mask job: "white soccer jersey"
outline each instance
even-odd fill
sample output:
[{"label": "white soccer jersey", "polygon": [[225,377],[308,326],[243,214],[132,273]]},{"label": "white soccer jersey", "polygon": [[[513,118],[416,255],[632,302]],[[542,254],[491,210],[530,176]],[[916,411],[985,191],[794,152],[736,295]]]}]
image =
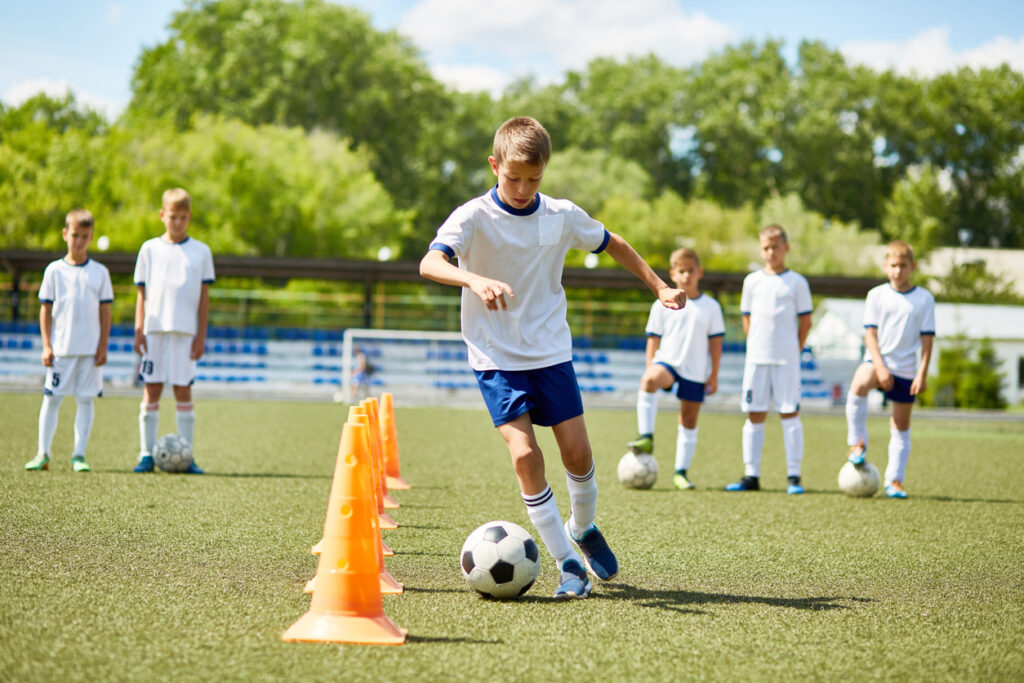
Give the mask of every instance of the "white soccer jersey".
[{"label": "white soccer jersey", "polygon": [[566,316],[567,304],[561,281],[565,256],[570,248],[583,249],[597,253],[604,249],[610,236],[603,226],[570,201],[551,198],[540,193],[534,205],[524,210],[518,210],[501,202],[493,188],[486,194],[471,200],[456,209],[441,226],[431,246],[458,258],[461,269],[509,284],[516,296],[506,298],[508,310],[488,311],[479,297],[468,288],[463,288],[461,303],[462,332],[468,348],[469,363],[474,370],[533,370],[569,361],[572,357],[572,340]]},{"label": "white soccer jersey", "polygon": [[803,276],[791,270],[778,274],[770,274],[761,269],[746,275],[743,284],[741,298],[741,314],[751,316],[746,345],[746,362],[760,364],[778,364],[799,363],[800,353],[798,334],[798,319],[800,315],[812,313],[813,308],[809,286]]},{"label": "white soccer jersey", "polygon": [[181,243],[171,243],[159,237],[145,241],[139,251],[134,277],[136,286],[145,286],[145,308],[144,333],[161,332],[175,332],[194,335],[198,332],[198,308],[203,284],[212,284],[215,279],[212,255],[207,245],[193,238],[187,238]]},{"label": "white soccer jersey", "polygon": [[645,334],[661,337],[660,343],[652,361],[669,365],[683,378],[692,382],[705,383],[710,375],[711,369],[709,345],[709,338],[724,336],[725,330],[721,306],[716,300],[703,293],[696,298],[687,300],[684,309],[670,309],[656,301],[652,306]]},{"label": "white soccer jersey", "polygon": [[53,323],[51,341],[55,356],[94,355],[97,351],[100,338],[100,304],[113,302],[112,287],[108,269],[96,261],[89,258],[84,264],[74,265],[61,258],[50,263],[45,270],[39,292],[39,301],[52,304]]},{"label": "white soccer jersey", "polygon": [[[899,292],[887,283],[870,289],[866,299],[864,313],[864,326],[877,328],[879,348],[886,366],[892,374],[907,379],[912,379],[917,374],[917,351],[920,347],[922,335],[935,335],[934,296],[922,287],[913,287],[905,292]],[[870,353],[865,352],[864,361],[871,361]]]}]

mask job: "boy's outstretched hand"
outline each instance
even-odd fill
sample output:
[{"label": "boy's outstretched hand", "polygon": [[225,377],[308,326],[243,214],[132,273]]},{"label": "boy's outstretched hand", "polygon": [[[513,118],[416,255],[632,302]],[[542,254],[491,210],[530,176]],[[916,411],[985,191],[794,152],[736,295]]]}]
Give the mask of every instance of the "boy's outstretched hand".
[{"label": "boy's outstretched hand", "polygon": [[505,297],[506,294],[511,297],[515,296],[514,292],[510,286],[504,282],[483,277],[477,276],[470,281],[469,286],[471,290],[480,297],[488,310],[507,310],[508,306]]},{"label": "boy's outstretched hand", "polygon": [[667,287],[660,290],[658,295],[661,303],[666,307],[675,310],[684,308],[686,303],[687,298],[683,290]]}]

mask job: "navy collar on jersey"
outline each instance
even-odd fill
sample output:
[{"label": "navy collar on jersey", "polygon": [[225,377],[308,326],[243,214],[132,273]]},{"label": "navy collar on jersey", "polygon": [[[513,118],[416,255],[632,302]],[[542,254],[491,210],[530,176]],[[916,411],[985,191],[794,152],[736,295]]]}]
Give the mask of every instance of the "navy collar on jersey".
[{"label": "navy collar on jersey", "polygon": [[88,256],[83,263],[79,264],[72,263],[68,261],[66,257],[61,260],[66,264],[73,267],[83,267],[88,264],[91,259]]},{"label": "navy collar on jersey", "polygon": [[526,216],[531,215],[539,209],[540,203],[540,198],[539,194],[535,195],[535,200],[530,206],[523,209],[517,209],[503,202],[499,197],[496,184],[490,191],[490,195],[493,200],[500,208],[509,213],[518,216]]},{"label": "navy collar on jersey", "polygon": [[894,291],[903,295],[907,295],[915,290],[917,287],[913,285],[907,290],[903,291],[898,290],[889,283],[890,288]]},{"label": "navy collar on jersey", "polygon": [[179,242],[175,242],[167,240],[163,240],[161,235],[161,241],[170,245],[175,246],[179,246],[184,244],[190,240],[190,236],[186,235],[186,236],[183,240]]}]

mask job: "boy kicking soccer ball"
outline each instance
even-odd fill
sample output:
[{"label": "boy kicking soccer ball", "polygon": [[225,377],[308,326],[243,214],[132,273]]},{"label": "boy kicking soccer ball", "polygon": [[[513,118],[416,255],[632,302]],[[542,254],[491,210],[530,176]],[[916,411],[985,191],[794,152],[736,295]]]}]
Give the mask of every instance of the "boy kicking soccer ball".
[{"label": "boy kicking soccer ball", "polygon": [[[890,438],[885,476],[885,492],[889,498],[907,498],[903,485],[910,449],[910,416],[916,396],[925,389],[935,333],[934,298],[927,290],[909,283],[916,264],[911,245],[901,241],[893,241],[886,246],[884,268],[889,282],[871,289],[866,298],[864,316],[866,350],[863,361],[852,378],[846,405],[848,428],[849,461],[856,466],[864,465],[868,441],[867,424],[867,394],[871,389],[880,388],[893,406],[890,424]],[[919,348],[921,353],[919,362],[916,355]]]},{"label": "boy kicking soccer ball", "polygon": [[[567,306],[561,280],[565,256],[570,248],[604,251],[644,282],[667,308],[683,308],[686,294],[665,284],[623,238],[613,234],[570,201],[551,198],[538,192],[552,148],[547,131],[534,118],[516,117],[503,123],[495,133],[493,155],[488,160],[498,182],[491,190],[456,209],[442,225],[420,265],[420,274],[433,281],[462,287],[462,333],[467,344],[469,359],[493,422],[508,447],[528,515],[562,573],[555,598],[588,598],[592,587],[582,562],[601,580],[611,580],[618,571],[618,561],[595,524],[597,494],[592,453],[584,421],[581,397],[572,362],[572,339],[566,316]],[[544,474],[544,458],[534,433],[534,424],[552,428],[566,473],[571,509],[570,519],[563,526],[559,509]],[[571,537],[584,557],[572,548]],[[458,256],[458,267],[449,261]]]},{"label": "boy kicking soccer ball", "polygon": [[25,465],[26,470],[48,470],[49,453],[58,422],[60,405],[65,395],[76,395],[75,437],[71,461],[74,472],[91,472],[85,457],[94,417],[94,398],[102,393],[102,367],[106,362],[111,317],[112,287],[108,269],[88,256],[88,246],[93,237],[94,219],[89,210],[77,209],[68,213],[62,235],[68,246],[68,255],[47,265],[40,288],[40,326],[42,342],[42,364],[47,368],[42,406],[40,411],[37,456]]},{"label": "boy kicking soccer ball", "polygon": [[674,284],[686,294],[688,304],[682,309],[669,309],[657,302],[653,304],[647,325],[646,369],[641,379],[637,402],[638,438],[626,444],[636,453],[652,453],[654,431],[657,409],[658,389],[669,391],[675,386],[680,405],[673,483],[677,489],[684,490],[695,488],[687,474],[697,446],[697,419],[704,397],[715,393],[725,330],[721,306],[713,298],[700,292],[699,285],[703,273],[697,253],[691,249],[678,249],[670,255],[670,276]]},{"label": "boy kicking soccer ball", "polygon": [[[194,416],[191,392],[197,361],[204,353],[209,305],[209,287],[214,281],[214,269],[211,251],[207,245],[189,236],[187,232],[191,216],[191,198],[184,189],[168,189],[163,195],[160,217],[165,227],[165,235],[145,241],[137,257],[134,280],[138,288],[135,322],[135,351],[142,356],[139,374],[144,383],[143,399],[140,412],[140,454],[134,473],[152,472],[154,468],[153,448],[157,438],[159,419],[159,400],[165,383],[171,383],[176,401],[176,424],[178,433],[194,448]],[[202,475],[202,470],[193,461],[185,472]]]}]

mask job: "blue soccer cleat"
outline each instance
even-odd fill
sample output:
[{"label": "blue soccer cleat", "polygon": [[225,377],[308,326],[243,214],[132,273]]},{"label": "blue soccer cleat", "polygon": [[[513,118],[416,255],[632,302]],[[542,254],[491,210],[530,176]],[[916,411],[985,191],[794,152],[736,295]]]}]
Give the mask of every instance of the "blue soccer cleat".
[{"label": "blue soccer cleat", "polygon": [[133,472],[138,473],[146,473],[154,471],[154,461],[151,455],[144,455],[139,458],[137,465],[133,468]]},{"label": "blue soccer cleat", "polygon": [[862,441],[850,447],[848,455],[848,461],[855,466],[859,467],[863,465],[865,461],[866,445]]},{"label": "blue soccer cleat", "polygon": [[585,570],[576,559],[568,559],[563,564],[561,570],[561,582],[553,597],[559,599],[583,599],[588,597],[592,590],[592,585]]},{"label": "blue soccer cleat", "polygon": [[902,487],[901,482],[893,481],[885,487],[885,493],[887,497],[894,499],[905,499],[909,496]]},{"label": "blue soccer cleat", "polygon": [[601,580],[606,581],[610,580],[618,574],[618,566],[617,559],[610,549],[605,539],[593,522],[580,539],[573,537],[568,521],[564,524],[566,532],[579,548],[589,571]]},{"label": "blue soccer cleat", "polygon": [[747,476],[743,476],[739,481],[726,485],[725,490],[733,492],[742,491],[755,491],[759,490],[759,477]]},{"label": "blue soccer cleat", "polygon": [[184,472],[186,474],[194,474],[201,475],[205,472],[194,463],[196,462],[191,462],[188,467]]},{"label": "blue soccer cleat", "polygon": [[802,485],[799,476],[788,476],[787,494],[792,495],[804,494],[805,490]]}]

